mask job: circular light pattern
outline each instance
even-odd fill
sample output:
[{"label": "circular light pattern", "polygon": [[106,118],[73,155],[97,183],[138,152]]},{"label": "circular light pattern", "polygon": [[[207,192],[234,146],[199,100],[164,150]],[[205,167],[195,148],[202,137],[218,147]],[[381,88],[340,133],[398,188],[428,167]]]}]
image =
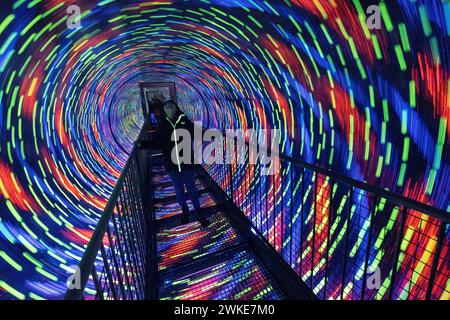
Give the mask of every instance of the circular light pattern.
[{"label": "circular light pattern", "polygon": [[[381,30],[368,30],[366,23],[366,1],[323,0],[263,1],[259,0],[149,1],[90,1],[18,0],[14,2],[3,1],[0,16],[0,213],[0,298],[58,298],[63,295],[70,266],[77,264],[143,123],[138,84],[142,81],[176,81],[181,106],[193,120],[201,121],[205,127],[232,128],[282,128],[282,150],[286,154],[329,167],[336,171],[446,210],[450,210],[449,150],[450,80],[449,67],[450,5],[447,0],[404,0],[380,2]],[[70,29],[67,23],[71,14],[66,9],[76,4],[82,11],[80,28]]]}]

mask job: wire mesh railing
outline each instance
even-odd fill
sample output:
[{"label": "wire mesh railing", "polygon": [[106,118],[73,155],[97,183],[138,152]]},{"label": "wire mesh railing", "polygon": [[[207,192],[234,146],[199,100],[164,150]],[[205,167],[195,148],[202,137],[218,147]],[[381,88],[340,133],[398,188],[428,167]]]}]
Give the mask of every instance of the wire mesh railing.
[{"label": "wire mesh railing", "polygon": [[84,254],[73,277],[64,299],[78,300],[83,299],[108,300],[138,300],[145,299],[147,290],[146,275],[149,245],[148,230],[148,223],[144,208],[144,201],[138,155],[137,143],[136,142],[128,160],[118,180]]},{"label": "wire mesh railing", "polygon": [[[226,194],[246,216],[260,235],[265,238],[285,261],[320,299],[370,300],[413,299],[450,299],[450,288],[449,213],[350,178],[336,174],[326,169],[281,155],[280,160],[280,170],[271,175],[263,175],[261,164],[251,164],[247,156],[243,164],[205,164],[204,168]],[[227,152],[227,145],[223,144],[223,153]],[[234,159],[238,157],[234,148]]]}]

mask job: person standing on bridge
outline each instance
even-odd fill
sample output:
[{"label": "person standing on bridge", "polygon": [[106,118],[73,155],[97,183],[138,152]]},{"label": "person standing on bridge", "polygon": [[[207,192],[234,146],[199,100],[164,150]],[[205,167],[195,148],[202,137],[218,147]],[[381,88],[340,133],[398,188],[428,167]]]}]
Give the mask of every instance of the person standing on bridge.
[{"label": "person standing on bridge", "polygon": [[[189,208],[187,204],[185,193],[186,188],[195,210],[203,227],[207,227],[208,223],[201,211],[198,192],[195,183],[195,171],[194,162],[192,156],[190,162],[186,163],[180,159],[180,155],[178,151],[178,145],[181,135],[177,134],[177,130],[186,129],[193,137],[194,125],[182,112],[174,101],[170,100],[164,103],[164,113],[161,118],[158,125],[158,133],[157,137],[159,141],[165,162],[165,166],[174,185],[176,193],[177,199],[182,208],[182,220],[183,224],[189,223]],[[193,155],[191,144],[191,155]]]}]

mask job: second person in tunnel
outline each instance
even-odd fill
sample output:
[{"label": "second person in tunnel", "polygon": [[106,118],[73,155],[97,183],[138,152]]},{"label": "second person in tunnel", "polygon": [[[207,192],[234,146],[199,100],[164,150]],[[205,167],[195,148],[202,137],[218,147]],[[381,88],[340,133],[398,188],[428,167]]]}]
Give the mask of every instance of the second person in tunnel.
[{"label": "second person in tunnel", "polygon": [[178,144],[179,136],[177,136],[177,130],[186,130],[193,134],[194,130],[194,124],[182,113],[177,104],[170,100],[164,103],[163,108],[164,112],[158,124],[157,137],[164,159],[166,169],[174,185],[176,193],[177,199],[182,208],[182,221],[184,224],[189,222],[189,209],[185,193],[185,187],[195,210],[203,227],[207,227],[208,223],[201,211],[198,192],[195,183],[195,168],[194,161],[187,163],[183,162],[179,156]]}]

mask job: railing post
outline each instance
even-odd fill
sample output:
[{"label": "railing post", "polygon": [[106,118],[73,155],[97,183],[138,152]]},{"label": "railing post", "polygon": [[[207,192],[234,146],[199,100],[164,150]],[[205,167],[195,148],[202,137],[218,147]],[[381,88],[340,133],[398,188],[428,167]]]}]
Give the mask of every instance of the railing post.
[{"label": "railing post", "polygon": [[430,272],[430,277],[427,288],[425,300],[430,300],[431,294],[432,294],[432,290],[435,279],[439,260],[441,251],[442,249],[445,236],[445,232],[446,226],[442,221],[441,223],[438,232],[437,243],[437,247],[434,255]]},{"label": "railing post", "polygon": [[292,256],[293,236],[293,194],[294,190],[293,181],[293,165],[294,164],[290,163],[289,164],[290,172],[289,170],[290,178],[290,226],[290,257],[289,259],[291,267],[293,266],[292,261]]},{"label": "railing post", "polygon": [[280,226],[281,233],[280,238],[281,236],[280,252],[283,258],[284,246],[284,193],[285,195],[284,188],[284,174],[283,161],[284,160],[280,159],[280,169],[281,167],[280,183],[281,199],[281,210],[280,208],[281,216],[281,228]]},{"label": "railing post", "polygon": [[304,167],[302,167],[302,183],[301,190],[302,188],[301,200],[300,198],[302,208],[300,212],[300,248],[299,246],[300,252],[300,269],[299,267],[300,273],[300,277],[302,277],[303,267],[303,257],[302,253],[303,247],[304,229],[304,225],[303,214],[305,210],[305,192],[306,194],[305,187],[305,172],[306,172]]},{"label": "railing post", "polygon": [[366,251],[364,266],[364,271],[362,283],[362,287],[361,300],[364,300],[365,292],[367,285],[367,275],[368,265],[370,253],[370,247],[372,239],[373,227],[373,222],[374,216],[376,212],[377,205],[379,198],[375,197],[374,205],[373,210],[370,211],[369,222],[369,229],[368,240],[367,244]]},{"label": "railing post", "polygon": [[229,167],[229,176],[230,192],[230,197],[233,202],[234,202],[234,193],[233,180],[232,169],[232,165],[230,162]]},{"label": "railing post", "polygon": [[256,225],[257,225],[256,206],[256,173],[255,175],[256,169],[256,164],[253,164],[253,173],[252,178],[250,183],[251,187],[250,186],[251,192],[250,198],[251,204],[251,209],[252,221],[252,225],[257,228]]},{"label": "railing post", "polygon": [[262,228],[261,205],[261,181],[262,181],[260,173],[259,175],[260,169],[260,164],[258,164],[255,170],[255,178],[256,176],[258,182],[256,186],[256,192],[255,199],[259,199],[256,202],[257,213],[256,226],[259,232]]},{"label": "railing post", "polygon": [[343,272],[342,276],[342,280],[341,287],[342,285],[341,296],[341,300],[343,300],[344,292],[345,288],[346,268],[347,268],[348,248],[349,237],[350,235],[352,209],[353,205],[353,196],[354,191],[353,186],[350,187],[349,202],[349,210],[346,223],[346,229],[347,227],[346,234],[344,250]]},{"label": "railing post", "polygon": [[313,288],[314,284],[313,277],[314,279],[314,270],[315,242],[316,226],[317,206],[317,202],[318,182],[318,175],[320,175],[316,172],[314,176],[315,178],[314,184],[315,182],[314,191],[314,196],[313,201],[314,209],[313,211],[314,213],[312,225],[313,231],[312,229],[313,234],[312,238],[311,263],[311,279],[310,284],[311,282],[311,288]]},{"label": "railing post", "polygon": [[[277,251],[276,234],[276,211],[275,194],[276,190],[275,183],[275,177],[274,175],[270,175],[270,183],[269,190],[272,189],[272,194],[271,198],[272,204],[271,209],[272,207],[273,223],[273,245],[276,251]],[[270,212],[270,207],[269,209],[269,214]]]},{"label": "railing post", "polygon": [[[245,200],[247,201],[247,204],[249,204],[250,196],[250,190],[251,188],[249,180],[250,172],[250,161],[248,161],[247,164],[245,172],[245,191],[247,196]],[[252,212],[250,212],[250,221],[252,221]],[[244,208],[246,207],[248,206],[244,206]]]},{"label": "railing post", "polygon": [[328,214],[328,222],[327,235],[326,252],[325,273],[324,295],[323,299],[326,299],[327,288],[328,274],[329,251],[329,245],[331,233],[332,218],[334,211],[334,198],[333,196],[334,182],[331,178],[330,181],[330,200]]},{"label": "railing post", "polygon": [[399,234],[398,245],[396,246],[396,250],[395,252],[392,273],[390,290],[389,295],[389,300],[392,300],[393,293],[395,286],[395,282],[397,270],[397,266],[400,253],[401,249],[401,245],[403,240],[403,234],[405,225],[406,217],[406,207],[403,207],[401,213],[401,218]]},{"label": "railing post", "polygon": [[265,227],[264,229],[266,234],[265,236],[269,243],[270,243],[270,238],[268,230],[269,216],[268,206],[269,200],[269,189],[267,181],[267,175],[264,176],[265,195]]}]

